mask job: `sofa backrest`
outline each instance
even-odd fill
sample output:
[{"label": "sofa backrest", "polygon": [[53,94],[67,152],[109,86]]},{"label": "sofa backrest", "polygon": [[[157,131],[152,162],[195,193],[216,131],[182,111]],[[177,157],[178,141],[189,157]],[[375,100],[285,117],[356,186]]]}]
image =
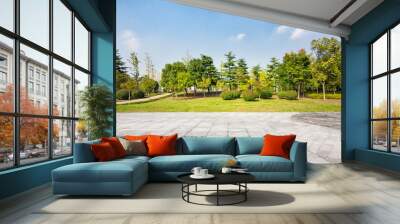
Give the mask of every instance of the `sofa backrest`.
[{"label": "sofa backrest", "polygon": [[258,154],[260,153],[263,146],[263,137],[236,137],[236,155],[251,154]]},{"label": "sofa backrest", "polygon": [[91,162],[95,162],[96,160],[91,150],[91,145],[100,143],[100,140],[92,140],[94,141],[89,141],[77,143],[76,142],[74,146],[73,161],[75,163],[80,163]]},{"label": "sofa backrest", "polygon": [[186,154],[190,155],[203,154],[218,154],[235,155],[235,138],[231,137],[203,137],[185,136],[178,139],[177,145],[177,154]]}]

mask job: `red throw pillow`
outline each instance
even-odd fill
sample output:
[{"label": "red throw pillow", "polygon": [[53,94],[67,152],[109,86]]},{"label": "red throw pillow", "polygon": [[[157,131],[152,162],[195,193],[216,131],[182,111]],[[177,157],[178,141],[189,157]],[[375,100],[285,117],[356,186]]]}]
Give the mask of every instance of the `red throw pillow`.
[{"label": "red throw pillow", "polygon": [[117,137],[103,137],[102,139],[101,137],[101,142],[109,142],[112,147],[115,153],[115,154],[118,158],[125,157],[126,155],[126,151],[121,143]]},{"label": "red throw pillow", "polygon": [[146,143],[147,143],[148,151],[148,156],[152,157],[164,155],[175,155],[176,153],[176,146],[177,134],[173,134],[175,135],[168,136],[148,135]]},{"label": "red throw pillow", "polygon": [[146,142],[146,141],[148,137],[148,135],[142,135],[138,136],[130,135],[126,135],[123,137],[127,140],[132,141],[140,141],[138,140],[145,142]]},{"label": "red throw pillow", "polygon": [[264,136],[264,143],[260,155],[265,156],[278,156],[283,157],[289,159],[290,157],[290,150],[293,143],[295,141],[296,135],[275,136],[268,134]]},{"label": "red throw pillow", "polygon": [[97,161],[103,162],[104,161],[108,161],[116,159],[117,157],[115,154],[115,152],[111,144],[107,142],[102,142],[104,143],[94,144],[91,145],[91,149]]}]

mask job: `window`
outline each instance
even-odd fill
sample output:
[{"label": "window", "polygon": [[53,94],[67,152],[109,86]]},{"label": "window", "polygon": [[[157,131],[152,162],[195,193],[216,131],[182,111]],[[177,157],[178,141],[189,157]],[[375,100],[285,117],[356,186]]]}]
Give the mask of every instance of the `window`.
[{"label": "window", "polygon": [[397,26],[389,30],[370,45],[371,57],[371,149],[396,153],[400,153],[400,92],[399,88],[400,84],[400,25]]},{"label": "window", "polygon": [[[72,155],[74,141],[88,138],[85,123],[79,119],[80,113],[80,108],[73,105],[79,105],[79,94],[89,83],[91,73],[90,68],[90,32],[85,25],[66,2],[61,0],[0,0],[0,26],[5,29],[0,29],[0,170],[7,169]],[[14,88],[16,76],[18,81],[18,88]],[[18,73],[14,71],[16,64]],[[20,58],[16,63],[14,58]],[[16,100],[13,95],[19,96]],[[14,25],[14,21],[20,22]]]}]

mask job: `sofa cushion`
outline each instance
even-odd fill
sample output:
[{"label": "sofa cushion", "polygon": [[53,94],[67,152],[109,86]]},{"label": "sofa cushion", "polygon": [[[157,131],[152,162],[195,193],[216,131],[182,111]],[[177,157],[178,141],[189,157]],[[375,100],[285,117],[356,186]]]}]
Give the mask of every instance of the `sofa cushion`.
[{"label": "sofa cushion", "polygon": [[264,137],[264,144],[262,149],[260,155],[265,156],[278,156],[290,159],[290,150],[293,143],[295,141],[296,135],[290,134],[292,135],[284,135],[280,136],[267,134]]},{"label": "sofa cushion", "polygon": [[114,150],[112,145],[108,142],[104,142],[97,144],[93,144],[91,145],[91,149],[96,159],[96,161],[100,161],[101,162],[113,160],[119,158],[116,154],[116,151]]},{"label": "sofa cushion", "polygon": [[[135,172],[140,172],[147,171],[146,167],[147,163],[139,159],[125,159],[121,160],[117,160],[106,162],[102,162],[80,163],[72,164],[57,168],[52,173],[53,177],[53,181],[62,182],[128,182],[132,181],[132,177]],[[142,174],[147,176],[147,172]]]},{"label": "sofa cushion", "polygon": [[218,155],[212,154],[214,155],[184,155],[164,156],[154,157],[149,160],[149,170],[154,172],[155,171],[159,171],[168,172],[172,171],[177,172],[190,172],[193,167],[202,167],[214,172],[218,171],[226,164],[229,159],[236,159],[230,155]]},{"label": "sofa cushion", "polygon": [[153,135],[149,135],[146,141],[148,149],[148,156],[154,157],[154,156],[175,155],[176,153],[176,146],[177,134],[173,134],[175,135],[167,136]]},{"label": "sofa cushion", "polygon": [[128,140],[124,138],[119,138],[120,141],[126,151],[126,154],[129,155],[138,155],[143,156],[147,155],[147,150],[145,142],[144,142],[140,140]]},{"label": "sofa cushion", "polygon": [[292,172],[293,170],[293,165],[292,161],[289,160],[282,157],[272,156],[249,155],[239,155],[235,157],[238,161],[241,168],[247,168],[249,172]]},{"label": "sofa cushion", "polygon": [[260,153],[263,146],[263,137],[237,137],[236,140],[237,144],[236,145],[236,155],[253,154],[258,154]]},{"label": "sofa cushion", "polygon": [[105,142],[109,143],[112,147],[114,151],[117,158],[121,158],[126,156],[127,154],[123,146],[117,137],[105,137],[101,138],[101,140],[102,143]]},{"label": "sofa cushion", "polygon": [[195,137],[187,136],[181,138],[179,142],[178,151],[179,149],[180,154],[192,155],[207,154],[216,154],[235,155],[235,143],[234,138],[230,137]]}]

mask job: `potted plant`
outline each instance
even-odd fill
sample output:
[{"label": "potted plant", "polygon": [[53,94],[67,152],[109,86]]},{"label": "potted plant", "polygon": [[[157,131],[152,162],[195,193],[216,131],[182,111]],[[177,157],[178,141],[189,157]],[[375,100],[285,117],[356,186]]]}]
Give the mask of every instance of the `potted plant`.
[{"label": "potted plant", "polygon": [[81,92],[80,97],[80,106],[82,109],[82,118],[88,130],[88,136],[89,140],[97,139],[103,137],[110,136],[110,131],[109,131],[112,126],[112,122],[111,118],[113,114],[113,109],[114,101],[112,93],[106,85],[96,84],[89,87],[86,87],[84,91]]}]

